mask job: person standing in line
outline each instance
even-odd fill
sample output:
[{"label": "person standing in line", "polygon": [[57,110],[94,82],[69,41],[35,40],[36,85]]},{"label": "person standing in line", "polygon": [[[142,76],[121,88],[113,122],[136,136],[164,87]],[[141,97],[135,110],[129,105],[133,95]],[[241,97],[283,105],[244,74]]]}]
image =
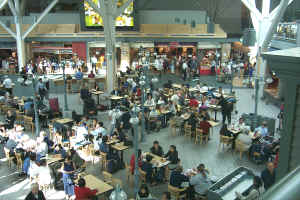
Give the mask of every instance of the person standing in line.
[{"label": "person standing in line", "polygon": [[183,64],[182,65],[183,79],[185,81],[186,81],[187,75],[187,70],[188,66],[186,61],[184,60]]}]

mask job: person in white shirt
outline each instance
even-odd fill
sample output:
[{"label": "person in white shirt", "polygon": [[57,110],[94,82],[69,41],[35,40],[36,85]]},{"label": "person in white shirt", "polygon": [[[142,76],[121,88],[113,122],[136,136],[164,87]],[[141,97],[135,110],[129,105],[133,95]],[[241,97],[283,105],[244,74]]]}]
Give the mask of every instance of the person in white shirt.
[{"label": "person in white shirt", "polygon": [[41,186],[45,186],[50,185],[52,181],[50,168],[48,167],[46,162],[46,158],[42,158],[39,163],[40,163],[40,167],[38,169],[38,184]]},{"label": "person in white shirt", "polygon": [[164,105],[165,103],[165,101],[164,101],[162,96],[161,95],[157,103],[159,105]]},{"label": "person in white shirt", "polygon": [[109,119],[111,121],[111,125],[109,133],[109,136],[111,136],[115,128],[116,121],[122,114],[122,112],[118,109],[112,109],[114,110],[110,110],[108,113]]},{"label": "person in white shirt", "polygon": [[5,74],[5,78],[3,82],[4,87],[7,92],[9,92],[10,95],[12,95],[12,80],[6,75]]},{"label": "person in white shirt", "polygon": [[171,101],[176,105],[180,104],[179,103],[179,97],[177,93],[174,93],[171,98]]},{"label": "person in white shirt", "polygon": [[183,76],[183,80],[185,81],[187,76],[187,70],[188,66],[186,61],[184,61],[182,65]]},{"label": "person in white shirt", "polygon": [[36,147],[37,158],[38,162],[40,159],[41,158],[46,156],[47,153],[48,155],[48,146],[47,144],[42,137],[39,137],[37,140],[37,149]]},{"label": "person in white shirt", "polygon": [[149,94],[146,101],[145,100],[144,106],[149,107],[154,107],[155,106],[155,102],[151,95]]},{"label": "person in white shirt", "polygon": [[235,123],[233,127],[235,131],[236,130],[241,130],[239,131],[243,132],[247,131],[247,129],[244,122],[243,118],[242,117],[238,120],[239,121]]},{"label": "person in white shirt", "polygon": [[96,74],[96,65],[98,61],[96,57],[97,56],[93,56],[91,59],[92,66],[92,70],[94,70],[95,68],[95,72]]}]

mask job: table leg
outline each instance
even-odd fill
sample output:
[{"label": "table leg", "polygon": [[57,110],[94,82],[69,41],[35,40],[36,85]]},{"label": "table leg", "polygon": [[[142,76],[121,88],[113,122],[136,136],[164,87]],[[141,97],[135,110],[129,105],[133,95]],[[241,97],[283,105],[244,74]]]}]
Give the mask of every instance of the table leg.
[{"label": "table leg", "polygon": [[97,103],[99,106],[100,102],[100,95],[97,95]]},{"label": "table leg", "polygon": [[217,117],[217,110],[215,110],[215,122],[218,122]]}]

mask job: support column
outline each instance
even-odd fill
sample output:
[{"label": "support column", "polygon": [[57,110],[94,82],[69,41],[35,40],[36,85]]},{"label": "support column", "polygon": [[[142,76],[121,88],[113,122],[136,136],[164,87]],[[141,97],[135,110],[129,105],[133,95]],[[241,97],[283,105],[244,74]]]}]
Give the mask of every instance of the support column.
[{"label": "support column", "polygon": [[281,81],[283,80],[284,84],[281,86],[283,89],[283,94],[285,107],[284,108],[283,127],[281,135],[280,144],[279,162],[277,170],[277,180],[282,178],[294,169],[300,165],[299,155],[300,153],[300,134],[299,136],[300,128],[299,122],[300,120],[300,79],[299,81],[300,74],[300,70],[299,66],[300,60],[300,47],[296,48],[277,51],[269,52],[262,54],[263,57],[269,61],[271,69],[275,71],[278,75]]},{"label": "support column", "polygon": [[296,43],[297,47],[300,47],[300,20],[298,20],[297,23],[297,34]]}]

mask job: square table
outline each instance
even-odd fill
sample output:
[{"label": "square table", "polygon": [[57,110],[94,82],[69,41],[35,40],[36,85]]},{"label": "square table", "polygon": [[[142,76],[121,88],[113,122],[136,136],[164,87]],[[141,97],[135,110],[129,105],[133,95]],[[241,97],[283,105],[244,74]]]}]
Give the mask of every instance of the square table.
[{"label": "square table", "polygon": [[127,150],[128,148],[129,150],[129,147],[124,145],[125,144],[118,143],[116,144],[111,145],[112,148],[120,152],[121,156],[121,162],[124,163],[123,155],[123,151]]},{"label": "square table", "polygon": [[100,179],[94,176],[89,174],[89,175],[84,176],[84,178],[86,182],[86,187],[90,188],[91,189],[96,189],[97,191],[96,195],[100,195],[104,194],[109,191],[113,190],[113,187],[110,185],[106,183]]},{"label": "square table", "polygon": [[97,104],[100,104],[100,95],[104,94],[104,92],[102,91],[90,90],[90,93],[97,96]]},{"label": "square table", "polygon": [[73,122],[73,119],[67,118],[62,118],[54,120],[58,123],[63,124],[67,124]]},{"label": "square table", "polygon": [[152,156],[152,160],[151,163],[153,164],[153,168],[154,167],[160,168],[166,166],[171,162],[169,161],[164,158],[153,154],[149,152],[145,152],[147,153],[144,153],[144,155],[148,155]]}]

